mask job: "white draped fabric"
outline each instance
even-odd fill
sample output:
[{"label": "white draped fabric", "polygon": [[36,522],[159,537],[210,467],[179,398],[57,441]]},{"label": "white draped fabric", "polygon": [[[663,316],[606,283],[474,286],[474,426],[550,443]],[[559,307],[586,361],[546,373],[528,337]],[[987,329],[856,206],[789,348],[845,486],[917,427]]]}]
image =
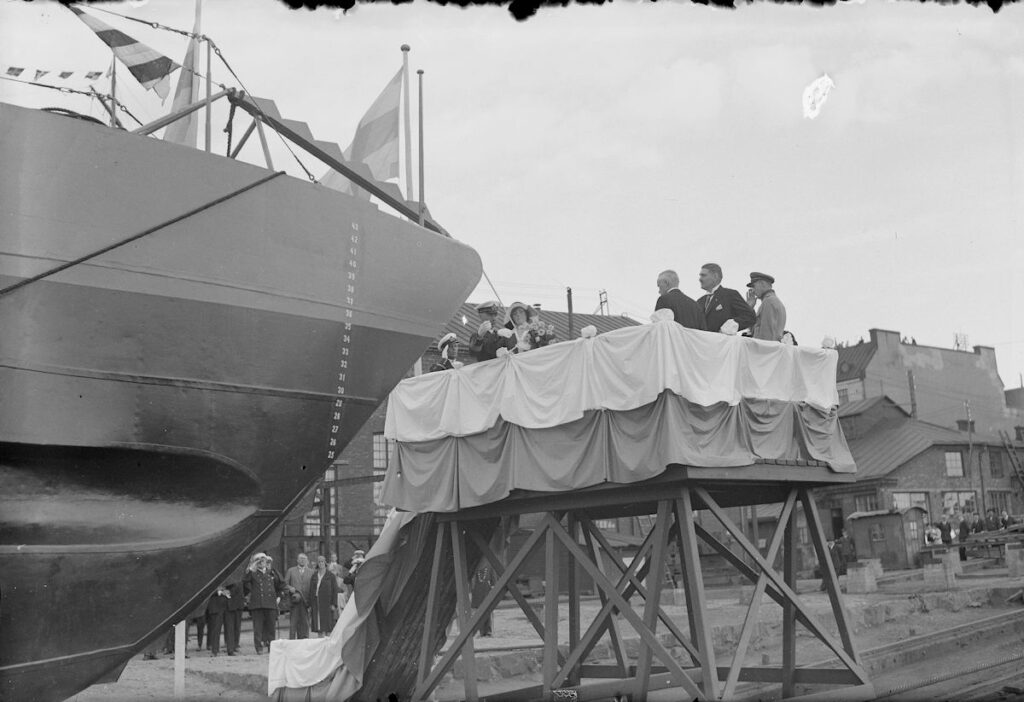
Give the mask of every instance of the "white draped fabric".
[{"label": "white draped fabric", "polygon": [[337,672],[330,685],[330,699],[345,700],[361,688],[366,663],[365,656],[367,632],[366,619],[370,617],[382,589],[381,585],[387,574],[395,544],[402,528],[416,517],[413,513],[391,511],[379,537],[367,554],[365,563],[360,569],[355,594],[349,599],[329,637],[320,639],[276,640],[271,643],[268,678],[268,695],[281,688],[307,688],[318,684]]},{"label": "white draped fabric", "polygon": [[395,388],[388,401],[385,436],[406,443],[483,433],[501,420],[531,430],[563,425],[582,418],[587,410],[630,410],[653,403],[666,389],[694,404],[707,407],[723,402],[735,407],[742,400],[774,400],[806,404],[827,411],[839,403],[835,380],[838,354],[834,350],[799,347],[683,328],[672,321],[619,329],[588,339],[579,339],[456,369],[406,379]]}]

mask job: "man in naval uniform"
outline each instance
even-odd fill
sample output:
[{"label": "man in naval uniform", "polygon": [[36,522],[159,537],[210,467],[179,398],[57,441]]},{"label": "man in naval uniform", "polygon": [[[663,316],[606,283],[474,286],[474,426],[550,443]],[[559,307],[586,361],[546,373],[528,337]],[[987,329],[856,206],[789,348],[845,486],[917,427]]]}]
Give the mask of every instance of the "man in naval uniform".
[{"label": "man in naval uniform", "polygon": [[[707,293],[698,300],[698,305],[704,313],[708,331],[735,333],[748,329],[754,324],[756,316],[753,310],[747,303],[739,292],[722,286],[723,274],[721,267],[715,263],[706,263],[699,272],[700,287]],[[725,326],[729,320],[735,321],[735,329]]]},{"label": "man in naval uniform", "polygon": [[503,328],[498,319],[502,309],[500,303],[493,301],[488,301],[477,306],[476,310],[480,317],[481,321],[476,332],[471,335],[469,342],[469,349],[480,362],[497,358],[497,353],[500,348],[513,349],[517,343],[514,335],[508,336],[498,333]]}]

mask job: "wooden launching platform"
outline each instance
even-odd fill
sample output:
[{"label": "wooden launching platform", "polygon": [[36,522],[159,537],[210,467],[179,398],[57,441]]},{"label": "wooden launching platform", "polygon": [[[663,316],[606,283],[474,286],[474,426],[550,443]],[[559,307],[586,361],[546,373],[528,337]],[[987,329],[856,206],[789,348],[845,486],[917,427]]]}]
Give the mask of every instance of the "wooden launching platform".
[{"label": "wooden launching platform", "polygon": [[[822,462],[778,460],[737,468],[701,468],[672,465],[657,477],[635,484],[605,484],[569,492],[547,493],[516,492],[500,501],[447,514],[433,514],[437,521],[413,700],[426,700],[461,656],[466,700],[479,700],[474,635],[507,592],[517,603],[544,643],[541,684],[498,695],[488,695],[486,700],[644,699],[654,690],[677,689],[679,699],[734,699],[740,682],[778,683],[783,698],[795,698],[797,685],[821,690],[797,699],[870,699],[874,690],[855,649],[820,517],[812,496],[814,487],[853,481],[851,474],[837,474]],[[711,547],[755,588],[729,665],[721,665],[712,644],[698,543]],[[797,504],[802,506],[810,539],[824,576],[837,636],[816,620],[796,592]],[[779,665],[746,666],[745,662],[765,594],[782,608],[782,648]],[[654,514],[653,526],[628,564],[612,547],[594,520]],[[727,507],[783,503],[777,526],[762,553],[727,512]],[[669,553],[679,550],[688,626],[678,626],[660,605]],[[492,539],[496,521],[523,514],[542,514],[533,531],[517,551],[504,558]],[[545,587],[543,614],[538,614],[516,587],[516,578],[530,555],[543,548]],[[800,668],[795,651],[798,625],[819,641],[837,661],[832,668]],[[439,629],[447,626],[442,592],[454,581],[459,635],[438,654]],[[590,576],[600,599],[601,610],[585,627],[580,617],[580,573]],[[471,608],[469,583],[478,566],[489,565],[497,578],[478,608]],[[596,664],[589,660],[596,645],[606,636],[615,659],[612,663]],[[626,656],[625,633],[640,637],[637,659]],[[568,610],[568,639],[559,638],[559,613]],[[567,573],[568,602],[559,602],[560,573]],[[643,602],[641,614],[630,605],[631,596]],[[681,658],[673,655],[670,649],[685,651]]]}]

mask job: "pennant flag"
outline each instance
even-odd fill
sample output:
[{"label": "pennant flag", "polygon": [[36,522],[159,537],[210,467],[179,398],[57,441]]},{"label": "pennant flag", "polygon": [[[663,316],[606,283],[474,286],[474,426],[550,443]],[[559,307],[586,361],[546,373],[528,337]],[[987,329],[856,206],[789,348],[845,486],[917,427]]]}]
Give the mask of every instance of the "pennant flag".
[{"label": "pennant flag", "polygon": [[[399,176],[399,151],[400,101],[403,72],[400,68],[371,106],[358,125],[353,141],[344,152],[345,160],[353,164],[364,163],[375,180],[384,181]],[[358,190],[357,196],[369,199],[369,193],[355,187],[345,178],[331,169],[322,180],[324,185],[349,193]]]},{"label": "pennant flag", "polygon": [[33,78],[37,81],[44,76],[50,72],[47,70],[38,70],[38,68],[35,72],[35,78]]},{"label": "pennant flag", "polygon": [[128,69],[140,84],[147,90],[154,90],[163,100],[169,92],[169,74],[181,66],[124,33],[89,15],[76,6],[70,4],[69,8],[112,49],[115,55]]},{"label": "pennant flag", "polygon": [[822,75],[805,88],[803,95],[803,114],[805,118],[813,119],[817,117],[835,84],[827,74]]},{"label": "pennant flag", "polygon": [[[183,109],[197,100],[199,84],[195,79],[195,62],[199,49],[199,40],[195,37],[190,40],[183,62],[183,70],[180,72],[171,109],[172,113]],[[168,125],[164,135],[164,140],[190,147],[195,148],[197,144],[197,112],[192,112],[187,116]],[[197,36],[201,34],[201,0],[196,0],[195,20],[193,34]]]},{"label": "pennant flag", "polygon": [[20,76],[24,69],[19,67],[9,67],[6,72],[6,74],[11,76],[16,77]]},{"label": "pennant flag", "polygon": [[59,73],[59,78],[62,79],[66,79],[70,77],[73,73],[72,71],[63,71]]},{"label": "pennant flag", "polygon": [[100,79],[104,73],[101,71],[93,71],[86,74],[86,79],[92,81]]}]

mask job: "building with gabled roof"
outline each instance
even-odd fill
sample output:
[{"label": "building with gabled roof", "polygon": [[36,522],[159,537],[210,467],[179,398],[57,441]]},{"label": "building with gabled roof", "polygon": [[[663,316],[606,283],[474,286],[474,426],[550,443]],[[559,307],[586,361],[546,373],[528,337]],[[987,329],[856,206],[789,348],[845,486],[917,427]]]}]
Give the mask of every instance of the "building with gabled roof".
[{"label": "building with gabled roof", "polygon": [[917,419],[889,396],[859,398],[840,407],[839,418],[857,467],[856,481],[852,484],[816,490],[816,497],[825,521],[831,524],[833,534],[837,536],[853,513],[892,509],[902,509],[915,505],[924,508],[935,522],[943,512],[951,513],[955,510],[984,513],[989,508],[1017,514],[1024,510],[1020,483],[1015,476],[1008,453],[1000,437],[991,433],[962,431]]},{"label": "building with gabled roof", "polygon": [[971,351],[919,345],[913,340],[908,340],[897,331],[870,329],[870,340],[838,348],[837,383],[841,406],[869,398],[887,396],[908,413],[925,422],[953,428],[970,417],[979,431],[995,435],[1002,429],[1013,434],[1016,426],[1024,427],[1024,411],[1009,405],[998,371],[994,348],[987,346],[973,346]]}]

